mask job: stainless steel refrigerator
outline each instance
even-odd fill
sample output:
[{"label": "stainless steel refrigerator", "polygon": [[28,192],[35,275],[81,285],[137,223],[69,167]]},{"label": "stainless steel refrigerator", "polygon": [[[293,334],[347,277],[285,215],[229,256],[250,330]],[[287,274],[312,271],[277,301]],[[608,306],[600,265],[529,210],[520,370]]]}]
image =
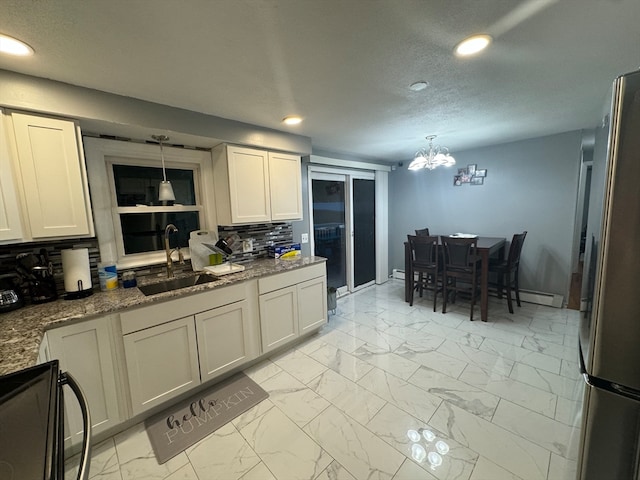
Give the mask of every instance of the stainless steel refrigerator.
[{"label": "stainless steel refrigerator", "polygon": [[622,480],[640,479],[640,70],[620,77],[614,80],[610,104],[606,109],[602,126],[596,132],[586,238],[587,247],[585,257],[587,307],[581,318],[579,339],[581,368],[586,384],[582,409],[581,437],[577,478],[581,480],[617,479]]}]

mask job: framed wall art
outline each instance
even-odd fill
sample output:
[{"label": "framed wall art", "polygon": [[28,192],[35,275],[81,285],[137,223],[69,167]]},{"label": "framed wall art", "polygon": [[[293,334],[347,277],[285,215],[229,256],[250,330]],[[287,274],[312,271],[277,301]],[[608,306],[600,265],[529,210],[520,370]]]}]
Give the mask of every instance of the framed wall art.
[{"label": "framed wall art", "polygon": [[465,168],[458,168],[458,172],[457,175],[454,175],[453,182],[453,186],[461,186],[466,183],[466,184],[477,185],[483,185],[485,179],[487,175],[487,169],[478,169],[476,164],[470,164]]}]

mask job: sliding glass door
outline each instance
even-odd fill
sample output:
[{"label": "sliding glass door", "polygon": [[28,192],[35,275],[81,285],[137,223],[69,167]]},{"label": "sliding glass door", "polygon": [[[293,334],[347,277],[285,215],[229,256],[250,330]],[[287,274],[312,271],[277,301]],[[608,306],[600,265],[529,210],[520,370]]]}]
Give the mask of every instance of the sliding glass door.
[{"label": "sliding glass door", "polygon": [[327,258],[328,285],[337,289],[339,294],[353,291],[375,282],[376,267],[375,250],[375,182],[373,174],[358,172],[342,172],[336,169],[323,167],[318,167],[310,171],[311,195],[311,221],[313,228],[312,250],[314,254]]},{"label": "sliding glass door", "polygon": [[347,269],[346,262],[347,255],[346,234],[346,205],[345,182],[342,178],[323,175],[318,178],[312,178],[313,214],[313,243],[315,255],[327,258],[327,285],[338,289],[347,286]]}]

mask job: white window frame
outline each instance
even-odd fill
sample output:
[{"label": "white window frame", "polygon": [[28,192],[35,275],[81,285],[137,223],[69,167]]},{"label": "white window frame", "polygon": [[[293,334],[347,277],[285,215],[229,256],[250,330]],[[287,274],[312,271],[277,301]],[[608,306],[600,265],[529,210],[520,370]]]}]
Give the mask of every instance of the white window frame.
[{"label": "white window frame", "polygon": [[[148,166],[161,166],[160,150],[158,145],[136,143],[89,137],[85,137],[83,141],[91,194],[94,210],[94,220],[102,260],[115,260],[119,269],[163,263],[167,260],[164,251],[158,251],[125,255],[120,220],[120,215],[124,213],[142,213],[165,212],[198,211],[201,230],[217,230],[213,205],[214,194],[213,187],[212,160],[210,151],[195,150],[170,147],[164,147],[165,167],[193,170],[196,205],[150,206],[119,207],[117,204],[112,164]],[[188,248],[184,250],[185,258],[189,257]]]}]

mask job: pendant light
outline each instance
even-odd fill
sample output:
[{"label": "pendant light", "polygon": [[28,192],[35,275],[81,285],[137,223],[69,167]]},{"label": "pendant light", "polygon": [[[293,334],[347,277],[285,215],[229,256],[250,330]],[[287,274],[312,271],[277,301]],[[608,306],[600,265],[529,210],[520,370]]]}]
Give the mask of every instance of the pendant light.
[{"label": "pendant light", "polygon": [[170,181],[167,181],[163,151],[163,142],[169,141],[169,137],[165,135],[152,135],[153,139],[159,142],[161,155],[163,176],[163,181],[160,182],[159,191],[159,201],[175,201],[175,195]]}]

